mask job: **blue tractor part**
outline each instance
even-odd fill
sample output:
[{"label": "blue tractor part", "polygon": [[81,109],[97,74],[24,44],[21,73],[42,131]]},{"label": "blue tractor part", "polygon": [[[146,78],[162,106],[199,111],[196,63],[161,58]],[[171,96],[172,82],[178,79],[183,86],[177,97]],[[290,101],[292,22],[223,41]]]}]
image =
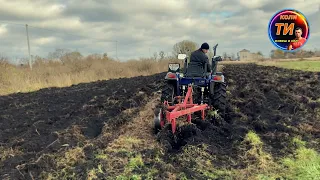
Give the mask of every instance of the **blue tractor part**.
[{"label": "blue tractor part", "polygon": [[225,117],[226,99],[226,85],[224,76],[222,72],[217,72],[217,66],[218,62],[222,60],[221,56],[216,56],[216,50],[218,43],[213,47],[214,55],[211,62],[211,68],[209,74],[207,70],[207,65],[204,65],[204,69],[199,71],[198,73],[193,73],[189,66],[187,56],[184,54],[179,54],[177,59],[184,59],[184,65],[183,72],[180,68],[180,63],[169,63],[168,67],[168,71],[165,77],[166,83],[167,83],[165,87],[162,91],[161,99],[161,103],[165,102],[172,106],[178,103],[176,97],[185,97],[190,84],[192,87],[192,92],[193,102],[199,104],[206,104],[212,109],[217,111],[216,115],[219,119],[223,119]]}]

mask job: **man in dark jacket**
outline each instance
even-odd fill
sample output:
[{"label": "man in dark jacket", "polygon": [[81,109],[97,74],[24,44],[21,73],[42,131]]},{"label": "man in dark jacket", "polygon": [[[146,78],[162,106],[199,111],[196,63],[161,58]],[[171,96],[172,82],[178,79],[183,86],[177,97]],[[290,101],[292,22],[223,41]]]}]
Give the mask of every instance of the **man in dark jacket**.
[{"label": "man in dark jacket", "polygon": [[203,75],[205,72],[205,66],[207,62],[207,72],[210,73],[211,71],[208,56],[205,54],[209,52],[209,47],[208,43],[203,43],[199,49],[193,52],[192,52],[188,66],[187,75],[190,76],[203,76]]}]

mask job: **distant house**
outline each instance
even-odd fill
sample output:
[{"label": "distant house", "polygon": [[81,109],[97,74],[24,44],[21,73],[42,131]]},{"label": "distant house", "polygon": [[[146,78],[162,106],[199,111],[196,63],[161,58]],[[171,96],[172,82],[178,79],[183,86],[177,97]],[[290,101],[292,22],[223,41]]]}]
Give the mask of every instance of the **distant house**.
[{"label": "distant house", "polygon": [[255,53],[250,53],[252,54],[252,58],[255,60],[259,60],[263,59],[263,56],[261,54]]},{"label": "distant house", "polygon": [[251,54],[249,50],[244,49],[240,51],[239,50],[240,61],[244,61],[251,60],[252,56],[251,58]]},{"label": "distant house", "polygon": [[257,53],[252,53],[248,50],[246,49],[242,49],[244,50],[239,51],[239,60],[242,61],[258,60],[263,59],[263,56]]}]

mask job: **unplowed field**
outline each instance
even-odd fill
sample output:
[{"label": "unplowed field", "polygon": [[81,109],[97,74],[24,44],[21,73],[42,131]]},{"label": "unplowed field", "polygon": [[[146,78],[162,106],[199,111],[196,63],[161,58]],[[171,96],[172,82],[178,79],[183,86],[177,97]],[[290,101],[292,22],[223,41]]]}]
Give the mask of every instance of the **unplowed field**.
[{"label": "unplowed field", "polygon": [[[187,125],[180,128],[178,132],[178,143],[171,142],[170,152],[160,141],[170,137],[170,133],[164,131],[157,135],[153,134],[153,110],[158,102],[159,92],[163,86],[164,73],[145,77],[126,78],[75,85],[71,87],[44,89],[33,93],[21,94],[0,97],[0,179],[111,179],[129,177],[133,178],[174,179],[188,178],[205,179],[212,177],[220,178],[233,175],[226,173],[230,170],[245,169],[249,164],[253,164],[258,160],[247,155],[249,145],[244,143],[245,137],[249,131],[253,131],[260,137],[263,143],[262,150],[270,154],[274,160],[292,153],[292,137],[300,137],[307,142],[308,147],[320,151],[320,93],[319,73],[298,71],[272,67],[265,67],[251,64],[226,65],[224,72],[227,83],[227,115],[224,124],[219,126],[197,120],[193,122],[197,125]],[[210,165],[222,171],[216,172],[201,171]]]}]

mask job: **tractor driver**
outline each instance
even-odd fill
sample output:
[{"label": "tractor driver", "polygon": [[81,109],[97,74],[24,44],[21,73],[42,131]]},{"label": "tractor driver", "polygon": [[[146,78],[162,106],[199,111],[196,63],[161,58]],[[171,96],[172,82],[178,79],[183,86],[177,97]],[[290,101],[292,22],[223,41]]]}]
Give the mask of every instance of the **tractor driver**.
[{"label": "tractor driver", "polygon": [[209,46],[207,42],[203,43],[199,49],[193,52],[192,53],[190,57],[190,61],[188,69],[189,69],[190,66],[193,67],[197,66],[197,69],[202,69],[204,73],[206,63],[207,65],[207,72],[210,73],[211,71],[211,70],[208,57],[206,54],[209,50]]}]

